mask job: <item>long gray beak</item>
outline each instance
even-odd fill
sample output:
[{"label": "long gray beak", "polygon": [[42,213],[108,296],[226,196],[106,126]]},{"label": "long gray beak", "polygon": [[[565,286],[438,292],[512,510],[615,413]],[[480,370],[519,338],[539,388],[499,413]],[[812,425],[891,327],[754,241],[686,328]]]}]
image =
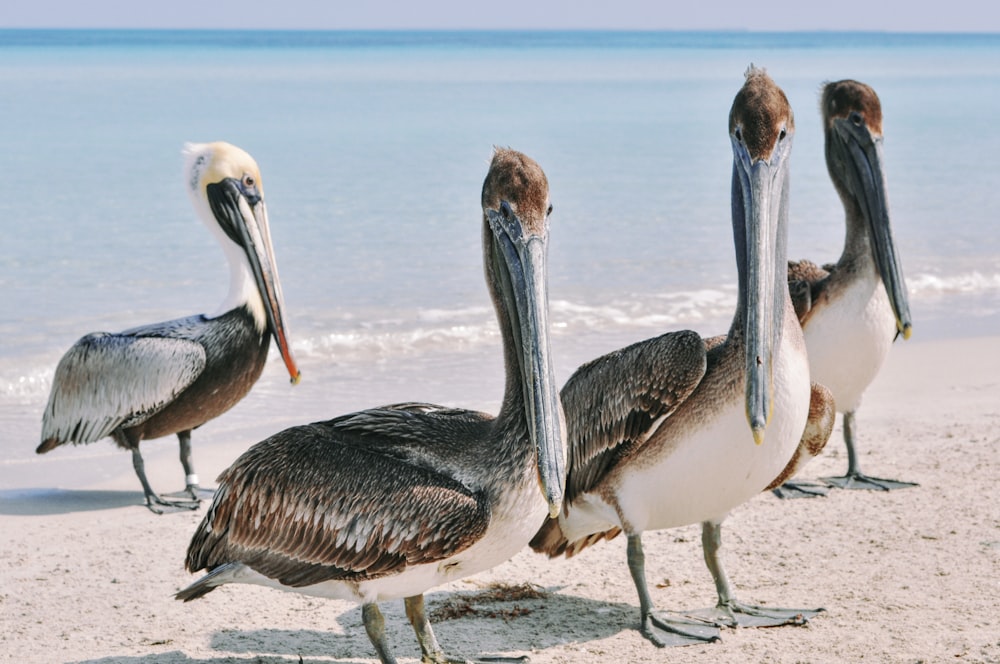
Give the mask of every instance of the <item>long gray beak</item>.
[{"label": "long gray beak", "polygon": [[530,437],[537,451],[538,478],[542,492],[549,506],[550,518],[560,512],[564,493],[566,444],[564,436],[565,426],[562,407],[555,381],[548,334],[549,330],[546,268],[547,236],[526,235],[521,221],[508,204],[503,202],[498,210],[486,210],[486,217],[494,237],[494,259],[505,297],[514,307],[509,307],[512,330],[520,361],[523,392]]},{"label": "long gray beak", "polygon": [[772,158],[771,162],[759,161],[753,163],[744,146],[734,139],[734,184],[733,213],[736,220],[742,219],[745,239],[744,246],[736,248],[744,254],[738,258],[745,264],[747,284],[743,309],[744,313],[746,384],[746,415],[756,443],[761,444],[773,409],[773,384],[772,379],[773,351],[776,346],[783,312],[780,293],[777,289],[776,259],[778,226],[785,207],[787,193],[785,164],[782,154]]},{"label": "long gray beak", "polygon": [[283,299],[270,235],[266,205],[254,188],[246,190],[240,182],[234,179],[226,179],[220,183],[207,185],[207,193],[212,211],[226,234],[244,250],[251,268],[258,290],[263,302],[270,329],[290,375],[292,384],[298,384],[301,374],[291,353],[283,308]]},{"label": "long gray beak", "polygon": [[881,137],[875,138],[863,123],[855,124],[847,118],[839,118],[833,121],[834,134],[839,140],[838,148],[842,151],[846,177],[858,199],[869,226],[875,261],[895,316],[898,333],[906,340],[911,336],[912,321],[909,309],[908,296],[900,259],[892,236]]}]

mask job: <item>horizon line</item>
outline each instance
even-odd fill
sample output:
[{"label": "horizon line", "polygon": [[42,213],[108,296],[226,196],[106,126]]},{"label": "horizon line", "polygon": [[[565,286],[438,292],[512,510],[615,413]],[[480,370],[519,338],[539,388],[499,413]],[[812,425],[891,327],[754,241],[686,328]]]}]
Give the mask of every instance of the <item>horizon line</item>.
[{"label": "horizon line", "polygon": [[751,28],[628,28],[554,27],[534,28],[430,27],[346,27],[322,28],[284,27],[242,27],[118,26],[0,26],[0,31],[96,31],[119,32],[138,31],[157,32],[275,32],[328,33],[356,33],[360,32],[381,33],[521,33],[534,34],[557,33],[608,33],[653,35],[658,34],[682,34],[715,33],[763,35],[774,34],[855,34],[878,35],[949,36],[1000,36],[1000,30],[939,30],[816,28],[776,29],[762,30]]}]

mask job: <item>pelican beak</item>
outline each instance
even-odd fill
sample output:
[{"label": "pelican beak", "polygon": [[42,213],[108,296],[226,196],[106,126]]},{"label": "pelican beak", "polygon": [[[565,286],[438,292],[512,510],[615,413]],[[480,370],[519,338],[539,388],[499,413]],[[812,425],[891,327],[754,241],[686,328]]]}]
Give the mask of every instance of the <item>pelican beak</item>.
[{"label": "pelican beak", "polygon": [[547,235],[526,234],[521,220],[507,203],[503,202],[498,210],[486,210],[486,217],[493,235],[493,259],[501,291],[512,306],[508,307],[510,323],[517,348],[530,436],[536,449],[539,484],[549,508],[550,518],[560,512],[564,493],[566,444],[564,436],[565,420],[555,381],[548,334],[549,329],[546,267]]},{"label": "pelican beak", "polygon": [[239,180],[228,178],[221,182],[207,185],[207,196],[213,213],[226,234],[243,249],[248,260],[258,291],[263,302],[270,330],[276,342],[294,386],[300,381],[300,374],[290,349],[283,307],[283,299],[269,229],[266,206],[256,187],[246,187]]},{"label": "pelican beak", "polygon": [[841,154],[840,163],[844,164],[845,176],[857,198],[869,226],[875,261],[895,316],[898,333],[906,340],[911,336],[912,326],[907,292],[899,256],[892,236],[881,137],[875,137],[864,123],[855,124],[846,118],[839,118],[833,121],[835,141],[834,146]]},{"label": "pelican beak", "polygon": [[746,415],[756,444],[762,444],[773,407],[773,384],[772,379],[773,351],[777,344],[784,304],[777,286],[777,269],[776,256],[779,224],[787,213],[787,159],[790,149],[790,141],[776,146],[770,160],[753,160],[744,145],[734,139],[734,181],[732,202],[734,225],[742,227],[744,242],[737,241],[738,260],[746,266],[746,292],[741,294],[744,314],[746,379]]}]

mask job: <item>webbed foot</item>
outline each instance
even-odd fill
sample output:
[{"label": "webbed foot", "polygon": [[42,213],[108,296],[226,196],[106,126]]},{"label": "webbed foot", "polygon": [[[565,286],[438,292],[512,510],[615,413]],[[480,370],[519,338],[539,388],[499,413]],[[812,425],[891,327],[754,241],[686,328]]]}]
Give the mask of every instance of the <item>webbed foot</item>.
[{"label": "webbed foot", "polygon": [[187,502],[198,502],[202,500],[209,500],[213,498],[215,494],[215,489],[209,488],[204,488],[197,484],[188,484],[184,490],[167,494],[163,494],[168,498],[180,498]]},{"label": "webbed foot", "polygon": [[780,499],[790,499],[823,497],[827,495],[829,491],[829,485],[820,483],[802,480],[789,480],[772,490],[772,493]]},{"label": "webbed foot", "polygon": [[200,500],[168,500],[154,493],[148,493],[145,497],[147,509],[156,514],[172,513],[183,511],[197,510],[200,506]]},{"label": "webbed foot", "polygon": [[822,608],[812,609],[797,609],[770,607],[748,604],[735,600],[731,600],[727,603],[718,605],[712,608],[693,611],[687,614],[691,617],[707,621],[718,626],[734,627],[773,627],[787,625],[803,626],[808,620],[826,610]]},{"label": "webbed foot", "polygon": [[719,629],[716,625],[697,618],[692,618],[676,615],[671,615],[660,612],[647,614],[643,616],[640,628],[640,633],[659,648],[705,644],[720,640]]},{"label": "webbed foot", "polygon": [[521,656],[481,655],[471,659],[459,658],[457,659],[448,657],[444,653],[439,651],[429,656],[424,654],[421,659],[421,664],[529,664],[531,659],[526,656]]},{"label": "webbed foot", "polygon": [[856,473],[849,473],[843,476],[820,478],[831,486],[842,489],[886,491],[915,487],[920,485],[916,483],[887,479],[871,477],[858,472]]}]

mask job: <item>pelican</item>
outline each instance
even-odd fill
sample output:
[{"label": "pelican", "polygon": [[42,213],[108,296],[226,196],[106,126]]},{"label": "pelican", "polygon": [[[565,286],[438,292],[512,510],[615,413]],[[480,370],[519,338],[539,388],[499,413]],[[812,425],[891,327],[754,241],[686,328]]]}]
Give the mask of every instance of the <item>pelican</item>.
[{"label": "pelican", "polygon": [[[704,340],[692,331],[675,332],[640,342],[585,364],[569,379],[561,394],[567,417],[568,475],[564,508],[557,518],[546,521],[529,544],[537,553],[572,556],[591,544],[626,533],[627,561],[639,597],[642,635],[659,647],[716,640],[719,624],[783,624],[815,615],[813,610],[763,609],[733,599],[719,556],[721,524],[730,510],[753,497],[809,456],[833,418],[828,392],[810,382],[804,341],[783,279],[786,260],[788,165],[794,127],[792,111],[783,92],[762,69],[751,67],[730,111],[729,128],[733,151],[732,218],[739,282],[737,309],[727,335]],[[693,619],[656,612],[646,584],[642,532],[702,522],[705,559],[716,583],[720,602],[709,617]]]},{"label": "pelican", "polygon": [[[850,79],[825,84],[820,102],[825,132],[825,152],[828,171],[846,211],[846,242],[837,264],[820,267],[808,261],[789,262],[788,279],[793,301],[804,331],[812,378],[830,388],[836,402],[836,409],[843,414],[843,434],[848,454],[848,469],[844,476],[823,478],[829,485],[846,489],[889,490],[916,486],[912,483],[867,476],[861,472],[855,443],[855,414],[865,390],[876,377],[896,336],[910,337],[912,325],[900,258],[892,237],[882,152],[882,113],[879,99],[872,87]],[[779,495],[790,489],[793,496],[815,492],[807,484],[786,483]]]},{"label": "pelican", "polygon": [[[192,462],[191,431],[235,406],[249,391],[263,371],[272,335],[295,384],[300,375],[289,346],[281,290],[271,241],[259,167],[244,150],[224,142],[185,145],[184,182],[195,209],[222,245],[229,263],[231,284],[228,296],[214,316],[198,315],[134,328],[118,333],[95,332],[82,337],[67,351],[58,364],[42,423],[40,455],[66,443],[85,444],[110,436],[119,447],[131,451],[134,468],[143,488],[148,509],[162,514],[162,507],[195,509],[199,503],[199,481]],[[183,495],[191,499],[170,501],[157,495],[148,483],[139,447],[140,441],[177,433],[186,485]]]},{"label": "pelican", "polygon": [[187,553],[186,569],[209,572],[175,596],[188,602],[226,583],[253,583],[314,596],[352,600],[361,604],[364,626],[379,658],[385,663],[396,662],[388,645],[378,601],[402,598],[425,662],[449,662],[436,641],[425,611],[423,593],[431,587],[491,568],[523,549],[544,516],[559,511],[564,484],[564,423],[549,350],[546,268],[549,205],[548,179],[535,161],[510,149],[496,149],[482,190],[482,234],[486,281],[495,306],[503,343],[507,379],[500,411],[495,418],[483,413],[418,403],[397,404],[358,412],[327,421],[287,429],[252,447],[221,475],[215,499],[192,539]]}]

